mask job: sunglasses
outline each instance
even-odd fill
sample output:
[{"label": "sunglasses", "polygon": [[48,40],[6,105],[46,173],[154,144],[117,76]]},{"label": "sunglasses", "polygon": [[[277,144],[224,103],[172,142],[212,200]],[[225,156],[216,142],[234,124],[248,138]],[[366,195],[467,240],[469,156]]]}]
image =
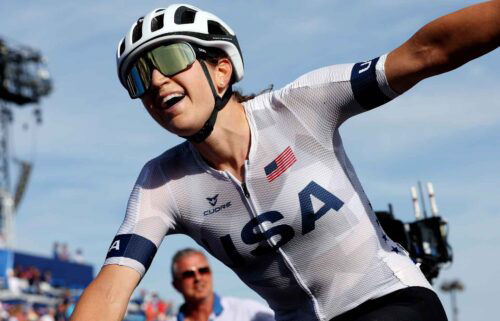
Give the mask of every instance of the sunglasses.
[{"label": "sunglasses", "polygon": [[181,273],[180,274],[180,278],[184,280],[194,278],[196,274],[197,273],[201,275],[207,275],[211,273],[210,267],[206,266],[204,267],[197,268],[193,268],[190,270],[185,271]]},{"label": "sunglasses", "polygon": [[126,87],[131,98],[139,98],[145,94],[151,86],[152,72],[155,69],[162,73],[165,77],[171,77],[190,68],[198,56],[205,54],[206,50],[192,45],[186,42],[176,42],[154,48],[146,52],[142,53],[128,69],[125,75]]}]

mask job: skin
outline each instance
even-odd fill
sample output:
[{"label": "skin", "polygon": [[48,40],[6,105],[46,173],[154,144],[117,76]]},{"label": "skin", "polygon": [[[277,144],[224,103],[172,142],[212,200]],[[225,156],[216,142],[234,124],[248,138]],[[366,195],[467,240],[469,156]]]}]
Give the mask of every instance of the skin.
[{"label": "skin", "polygon": [[[175,264],[175,276],[172,284],[177,291],[184,297],[185,303],[185,321],[207,321],[212,311],[214,298],[213,291],[213,282],[211,273],[205,274],[200,274],[197,269],[209,266],[207,259],[201,253],[193,253],[181,257]],[[184,271],[195,271],[195,276],[192,278],[183,279],[181,276]]]},{"label": "skin", "polygon": [[[441,17],[426,25],[407,41],[388,55],[385,66],[387,79],[393,90],[402,93],[414,86],[423,79],[452,70],[500,46],[500,0],[495,0],[474,5],[451,14]],[[207,118],[213,105],[213,98],[200,65],[197,61],[191,68],[170,78],[163,76],[157,72],[153,72],[154,89],[143,98],[144,105],[153,118],[163,127],[175,134],[188,135],[196,132]],[[109,265],[103,267],[96,278],[82,294],[70,321],[122,320],[130,297],[140,278],[139,273],[125,266]],[[220,112],[213,132],[205,141],[195,146],[208,163],[214,168],[230,172],[243,182],[244,177],[243,164],[248,155],[250,143],[250,131],[242,105],[231,99],[224,109]],[[222,95],[229,83],[232,67],[229,59],[221,59],[217,65],[208,65],[210,73],[219,94]],[[171,110],[165,111],[159,102],[159,97],[180,90],[186,93],[185,101]]]},{"label": "skin", "polygon": [[71,320],[83,320],[94,321],[98,320],[113,321],[120,321],[124,318],[127,306],[131,296],[140,279],[140,274],[131,268],[117,265],[106,265],[101,270],[97,276],[85,290],[79,300],[71,317]]},{"label": "skin", "polygon": [[[193,134],[202,126],[204,122],[209,116],[214,102],[208,82],[202,76],[203,72],[199,61],[196,61],[190,68],[170,78],[163,75],[158,70],[153,70],[151,87],[147,94],[141,99],[147,111],[158,124],[170,132],[185,136]],[[163,106],[162,102],[164,98],[173,93],[180,93],[185,94],[185,98],[168,109]],[[210,67],[213,74],[213,67]]]},{"label": "skin", "polygon": [[496,0],[478,4],[444,16],[431,22],[423,27],[407,41],[388,55],[386,62],[386,76],[392,89],[399,93],[405,92],[423,79],[453,70],[472,60],[481,56],[497,48],[500,44],[500,1]]},{"label": "skin", "polygon": [[[207,80],[199,62],[197,60],[189,69],[171,77],[166,77],[156,70],[153,71],[151,89],[142,99],[143,104],[148,112],[158,124],[172,133],[184,136],[196,133],[203,125],[212,111],[214,104],[213,96]],[[229,171],[242,182],[244,178],[244,162],[247,157],[250,146],[250,130],[242,104],[232,98],[224,108],[219,112],[216,124],[212,133],[204,142],[194,145],[209,164],[216,169]],[[226,58],[221,58],[216,65],[206,63],[213,82],[219,95],[222,96],[229,84],[232,73],[232,66],[230,60]],[[185,93],[185,97],[175,105],[167,109],[162,104],[163,99],[169,95],[178,92]]]}]

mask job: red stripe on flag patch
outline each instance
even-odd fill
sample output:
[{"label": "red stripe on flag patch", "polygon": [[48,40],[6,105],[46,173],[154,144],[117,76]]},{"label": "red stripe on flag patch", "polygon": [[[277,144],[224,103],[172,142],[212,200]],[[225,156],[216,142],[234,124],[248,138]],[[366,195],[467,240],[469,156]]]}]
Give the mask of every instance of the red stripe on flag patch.
[{"label": "red stripe on flag patch", "polygon": [[271,182],[277,178],[281,175],[297,161],[297,160],[290,146],[288,146],[275,160],[268,165],[268,167],[272,166],[273,170],[269,173],[266,176],[269,182]]}]

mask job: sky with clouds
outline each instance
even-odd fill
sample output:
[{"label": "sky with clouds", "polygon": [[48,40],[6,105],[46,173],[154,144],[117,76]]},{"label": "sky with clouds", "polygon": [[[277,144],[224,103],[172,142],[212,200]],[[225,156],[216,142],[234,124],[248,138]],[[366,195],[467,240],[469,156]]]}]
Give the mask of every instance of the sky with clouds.
[{"label": "sky with clouds", "polygon": [[[83,248],[87,260],[99,269],[109,244],[121,222],[130,191],[143,163],[181,141],[156,125],[143,110],[139,101],[131,100],[116,78],[115,53],[117,43],[137,18],[153,9],[169,5],[164,1],[120,1],[2,0],[0,4],[0,37],[40,49],[47,58],[55,88],[52,94],[41,102],[44,124],[37,128],[31,119],[32,107],[16,108],[13,126],[13,153],[15,157],[34,162],[34,170],[25,198],[18,211],[16,220],[16,243],[18,250],[49,255],[53,241],[67,242],[71,249]],[[461,320],[493,320],[496,316],[497,292],[500,287],[498,247],[500,241],[499,184],[500,130],[500,59],[497,51],[467,64],[458,70],[424,81],[402,96],[382,107],[349,120],[341,129],[345,147],[375,209],[385,209],[389,202],[393,204],[396,216],[406,222],[413,219],[409,188],[419,180],[434,182],[440,212],[450,223],[450,242],[454,249],[455,261],[435,282],[438,286],[445,280],[460,278],[467,288],[459,297]],[[363,61],[390,51],[401,44],[423,25],[435,18],[476,2],[472,1],[450,1],[367,0],[353,2],[333,0],[257,0],[245,1],[199,0],[190,3],[221,16],[237,33],[245,60],[245,79],[238,85],[245,92],[257,92],[271,84],[281,87],[306,72],[330,64]],[[139,287],[157,291],[179,303],[180,298],[170,286],[168,270],[170,256],[179,248],[194,245],[186,236],[173,236],[165,239],[151,268]],[[216,287],[221,294],[257,298],[225,267],[212,260],[215,270]],[[449,314],[449,297],[439,293]]]}]

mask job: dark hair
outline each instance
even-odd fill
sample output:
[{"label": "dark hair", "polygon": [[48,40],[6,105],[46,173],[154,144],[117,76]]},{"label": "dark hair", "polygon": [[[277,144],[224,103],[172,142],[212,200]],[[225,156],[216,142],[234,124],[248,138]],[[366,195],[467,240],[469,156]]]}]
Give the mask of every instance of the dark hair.
[{"label": "dark hair", "polygon": [[[271,92],[273,88],[273,86],[271,83],[269,86],[258,93],[251,93],[247,95],[243,94],[242,90],[238,88],[239,89],[233,89],[233,97],[238,101],[236,102],[242,103],[252,99],[262,94],[266,93]],[[205,48],[207,52],[207,55],[204,60],[213,65],[216,65],[221,58],[228,58],[227,54],[222,50],[218,48]],[[234,74],[232,80],[231,78],[231,83],[234,83]]]},{"label": "dark hair", "polygon": [[240,88],[233,89],[233,97],[240,103],[242,103],[252,99],[262,94],[270,92],[273,90],[273,84],[270,84],[268,87],[262,90],[258,93],[257,94],[253,93],[246,95],[243,94]]}]

